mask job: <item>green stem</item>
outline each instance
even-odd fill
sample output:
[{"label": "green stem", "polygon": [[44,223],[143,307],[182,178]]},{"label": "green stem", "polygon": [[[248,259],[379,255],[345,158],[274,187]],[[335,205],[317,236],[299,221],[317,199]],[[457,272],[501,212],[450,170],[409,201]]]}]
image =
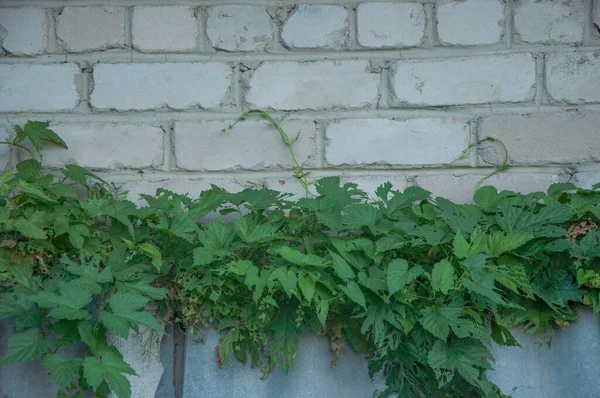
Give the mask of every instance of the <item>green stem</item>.
[{"label": "green stem", "polygon": [[487,141],[492,142],[497,142],[501,144],[504,150],[505,154],[503,162],[490,173],[480,179],[476,186],[476,190],[480,188],[482,183],[491,177],[501,172],[506,171],[509,167],[509,160],[508,149],[506,145],[500,140],[492,137],[487,137],[468,146],[463,151],[459,159],[464,158],[470,149],[482,143]]},{"label": "green stem", "polygon": [[294,176],[300,183],[304,189],[307,197],[310,195],[307,177],[310,173],[305,172],[297,160],[293,145],[300,137],[300,130],[295,138],[291,140],[280,124],[272,115],[265,111],[258,109],[250,109],[242,114],[239,118],[226,129],[221,130],[223,131],[230,130],[238,123],[253,115],[255,115],[267,119],[277,130],[286,146],[287,146],[291,156]]},{"label": "green stem", "polygon": [[27,152],[28,152],[32,159],[35,159],[34,153],[28,148],[22,145],[11,142],[4,141],[0,141],[0,144],[5,145],[7,145],[17,147],[26,151]]}]

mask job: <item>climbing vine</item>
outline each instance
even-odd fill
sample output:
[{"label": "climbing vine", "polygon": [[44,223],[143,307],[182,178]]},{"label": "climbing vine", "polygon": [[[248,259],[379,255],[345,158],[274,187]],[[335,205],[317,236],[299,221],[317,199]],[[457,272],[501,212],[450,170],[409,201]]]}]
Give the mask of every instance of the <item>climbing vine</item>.
[{"label": "climbing vine", "polygon": [[[86,169],[73,165],[47,172],[40,163],[44,141],[67,147],[46,123],[34,122],[15,127],[15,139],[9,143],[30,152],[31,157],[2,175],[0,186],[0,317],[15,324],[2,365],[39,359],[60,387],[59,397],[107,396],[111,390],[120,398],[131,396],[127,376],[136,374],[115,347],[107,343],[107,333],[125,337],[142,326],[162,333],[164,323],[174,322],[189,333],[210,326],[222,332],[215,359],[221,365],[233,357],[261,368],[265,374],[280,365],[287,374],[298,350],[299,334],[308,332],[327,335],[332,340],[332,365],[337,361],[342,343],[367,356],[371,376],[382,372],[387,386],[378,396],[437,397],[504,396],[485,376],[493,364],[490,344],[518,345],[509,328],[522,324],[530,332],[545,332],[577,319],[577,305],[587,305],[600,312],[600,238],[596,226],[600,219],[600,186],[586,191],[569,183],[553,184],[547,191],[524,194],[483,186],[476,191],[473,204],[457,204],[415,186],[399,192],[389,183],[382,184],[371,198],[354,183],[342,184],[338,176],[322,178],[309,187],[308,176],[294,158],[293,143],[276,119],[261,111],[249,111],[240,120],[256,114],[273,124],[291,153],[294,174],[310,195],[300,199],[269,189],[246,189],[236,194],[215,186],[194,198],[158,188],[155,195],[140,195],[147,204],[140,208],[115,193],[111,186]],[[82,356],[67,356],[64,348],[81,343],[87,348]],[[226,222],[213,215],[236,214]]]}]

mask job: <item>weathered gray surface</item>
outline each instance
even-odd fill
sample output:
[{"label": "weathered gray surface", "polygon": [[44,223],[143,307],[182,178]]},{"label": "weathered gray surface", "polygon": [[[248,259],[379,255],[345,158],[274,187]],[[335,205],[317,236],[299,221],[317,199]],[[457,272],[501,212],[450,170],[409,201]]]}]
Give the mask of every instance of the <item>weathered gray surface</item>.
[{"label": "weathered gray surface", "polygon": [[[0,367],[0,398],[38,398],[55,397],[57,393],[58,389],[57,385],[46,372],[42,365],[42,360],[37,360],[29,362],[7,365]],[[6,321],[0,321],[0,358],[7,354],[7,343],[13,332],[13,323]],[[65,355],[82,355],[84,348],[83,346],[74,346],[62,352]]]},{"label": "weathered gray surface", "polygon": [[156,393],[155,398],[175,398],[174,381],[174,333],[172,325],[167,325],[165,329],[166,333],[162,339],[160,353],[160,361],[164,367],[164,371],[160,380]]},{"label": "weathered gray surface", "polygon": [[[154,330],[141,326],[138,331],[131,330],[128,337],[124,338],[110,334],[108,334],[107,339],[108,343],[115,346],[122,354],[124,361],[128,363],[135,371],[138,375],[130,375],[126,376],[131,385],[131,398],[144,398],[154,396],[157,391],[159,383],[164,373],[164,368],[160,360],[161,352],[161,344],[162,336]],[[115,394],[111,394],[113,398],[117,398]]]},{"label": "weathered gray surface", "polygon": [[[186,345],[183,394],[183,398],[277,398],[281,397],[300,398],[357,398],[370,397],[375,390],[384,388],[381,377],[374,382],[368,378],[366,362],[361,354],[345,350],[336,367],[330,367],[331,356],[327,338],[310,335],[302,337],[300,349],[287,378],[279,369],[262,381],[260,370],[245,366],[233,359],[224,365],[223,369],[218,369],[214,348],[218,343],[218,335],[213,331],[207,331],[204,345],[189,337]],[[525,334],[520,328],[512,331],[522,347],[493,347],[496,360],[495,370],[489,373],[489,378],[514,398],[591,398],[600,397],[600,384],[597,379],[597,370],[600,366],[600,317],[592,315],[590,311],[583,311],[580,320],[563,329],[557,330],[552,337],[551,349],[547,346],[542,336]],[[45,372],[39,360],[29,363],[8,365],[0,368],[0,398],[34,398],[55,396],[57,389],[56,385]],[[174,398],[175,364],[172,329],[168,327],[160,348],[160,360],[164,369],[162,376],[155,376],[148,384],[160,382],[155,394],[155,398]],[[7,322],[0,322],[0,357],[6,355],[6,344],[11,334],[12,326]],[[150,397],[145,389],[142,393],[134,381],[134,394],[139,397]],[[65,353],[81,354],[82,347],[74,347]],[[142,348],[138,345],[127,351],[132,352]]]},{"label": "weathered gray surface", "polygon": [[[152,380],[143,380],[132,378],[133,397],[147,398],[153,396],[145,391],[156,391],[155,398],[174,398],[173,379],[173,341],[171,328],[167,327],[167,335],[163,337],[160,349],[160,362],[157,361],[158,352],[153,352],[152,344],[145,344],[146,350],[141,352],[140,345],[135,345],[128,349],[120,348],[127,361],[140,373],[148,377],[152,376],[149,370],[165,367],[162,376],[155,371]],[[0,367],[0,398],[38,398],[55,397],[58,390],[58,386],[45,371],[40,360],[25,363],[8,365]],[[0,357],[5,357],[7,350],[7,342],[12,334],[13,328],[12,323],[5,321],[0,321]],[[66,356],[73,355],[83,355],[85,348],[81,345],[75,345],[60,353]],[[156,359],[151,363],[139,363],[139,358],[143,356],[135,353],[153,354],[144,357]],[[132,341],[139,343],[141,339],[132,339]]]},{"label": "weathered gray surface", "polygon": [[371,397],[374,391],[383,387],[382,380],[370,381],[367,370],[367,363],[361,354],[349,351],[343,352],[337,366],[330,367],[331,355],[328,340],[324,337],[311,335],[302,337],[299,351],[287,377],[278,369],[264,380],[260,379],[261,373],[259,369],[253,369],[248,365],[244,366],[233,357],[219,370],[214,349],[218,342],[218,334],[213,331],[206,331],[204,344],[188,339],[185,360],[184,398],[231,398],[235,397],[266,398],[288,397],[293,398],[348,398]]},{"label": "weathered gray surface", "polygon": [[566,328],[558,330],[552,335],[550,350],[541,335],[526,334],[520,329],[513,330],[513,334],[522,347],[494,347],[496,362],[495,371],[489,373],[489,378],[494,382],[508,395],[515,388],[517,389],[511,394],[513,398],[591,398],[600,397],[600,382],[598,378],[598,370],[600,366],[600,317],[592,315],[590,311],[582,311],[580,320],[571,324]]}]

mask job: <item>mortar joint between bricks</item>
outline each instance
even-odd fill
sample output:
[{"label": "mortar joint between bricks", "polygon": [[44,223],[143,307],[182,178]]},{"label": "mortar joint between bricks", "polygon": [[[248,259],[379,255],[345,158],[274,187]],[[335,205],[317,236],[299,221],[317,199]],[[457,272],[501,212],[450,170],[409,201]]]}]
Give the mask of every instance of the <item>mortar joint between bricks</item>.
[{"label": "mortar joint between bricks", "polygon": [[208,17],[207,6],[203,5],[194,8],[194,16],[197,21],[197,28],[196,47],[198,51],[203,52],[212,52],[213,48],[208,37],[207,30],[206,31]]},{"label": "mortar joint between bricks", "polygon": [[513,0],[504,0],[505,4],[505,8],[504,21],[505,25],[504,30],[505,38],[505,47],[508,49],[512,48],[513,43],[514,29],[514,18],[513,11],[514,7]]},{"label": "mortar joint between bricks", "polygon": [[439,41],[437,36],[436,9],[436,4],[432,2],[427,2],[422,4],[424,9],[426,24],[425,29],[425,33],[421,47],[426,48],[432,48],[438,45]]},{"label": "mortar joint between bricks", "polygon": [[274,52],[284,52],[287,50],[283,42],[282,36],[282,29],[285,22],[289,17],[296,6],[267,6],[266,11],[270,17],[273,25],[273,39],[270,50]]},{"label": "mortar joint between bricks", "polygon": [[540,52],[535,55],[536,61],[536,86],[535,103],[539,105],[544,104],[546,95],[546,86],[545,82],[546,78],[546,73],[545,59],[547,54],[543,52]]}]

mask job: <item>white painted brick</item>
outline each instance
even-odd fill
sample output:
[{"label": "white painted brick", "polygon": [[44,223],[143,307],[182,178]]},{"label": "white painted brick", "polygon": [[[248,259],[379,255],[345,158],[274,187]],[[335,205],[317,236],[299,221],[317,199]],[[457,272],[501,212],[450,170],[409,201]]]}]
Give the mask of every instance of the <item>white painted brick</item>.
[{"label": "white painted brick", "polygon": [[[406,175],[396,172],[392,174],[387,173],[375,172],[373,174],[345,175],[341,172],[333,175],[340,175],[341,184],[350,183],[358,184],[358,188],[362,190],[372,198],[376,198],[375,191],[379,186],[387,182],[391,182],[394,190],[404,190],[406,184]],[[294,195],[293,199],[296,200],[300,198],[306,197],[306,192],[297,179],[292,176],[278,177],[268,177],[264,179],[265,184],[267,188],[283,192],[290,193]],[[309,176],[309,191],[311,194],[318,195],[314,188],[314,182],[320,178],[328,175],[320,173]]]},{"label": "white painted brick", "polygon": [[132,27],[133,47],[139,50],[147,52],[156,51],[180,51],[191,50],[195,48],[198,31],[198,24],[192,8],[183,6],[161,6],[155,7],[149,6],[147,7],[135,7],[133,12]]},{"label": "white painted brick", "polygon": [[250,88],[246,98],[252,107],[263,108],[271,108],[284,110],[307,109],[356,108],[367,108],[375,106],[378,95],[378,83],[380,79],[379,75],[368,72],[368,61],[339,61],[293,62],[284,61],[264,63],[254,71],[250,80]]},{"label": "white painted brick", "polygon": [[597,37],[600,32],[600,3],[596,1],[594,5],[593,20],[593,25],[594,25],[592,29],[596,35]]},{"label": "white painted brick", "polygon": [[91,104],[95,107],[101,109],[152,109],[164,107],[176,109],[184,109],[193,107],[212,108],[217,108],[229,90],[232,68],[224,63],[211,63],[123,64],[97,64],[94,69],[94,89],[91,95]]},{"label": "white painted brick", "polygon": [[577,186],[584,189],[591,189],[595,185],[600,184],[600,171],[588,171],[586,172],[577,172],[573,178],[570,182],[574,183]]},{"label": "white painted brick", "polygon": [[[542,113],[526,115],[495,115],[484,118],[480,125],[479,136],[483,138],[489,136],[500,139],[509,149],[509,156],[511,163],[522,165],[585,163],[600,161],[600,112],[586,112],[570,111],[557,113]],[[491,143],[480,153],[484,161],[493,164],[498,164],[503,160],[505,155],[501,147]]]},{"label": "white painted brick", "polygon": [[360,46],[375,48],[395,47],[418,46],[422,41],[424,36],[425,24],[425,15],[423,5],[416,3],[400,3],[382,2],[380,3],[362,3],[358,5],[357,12],[357,28],[358,42]]},{"label": "white painted brick", "polygon": [[76,81],[79,77],[80,70],[78,66],[73,64],[38,65],[26,64],[2,64],[0,68],[0,111],[54,111],[69,110],[75,107],[79,99],[76,88]]},{"label": "white painted brick", "polygon": [[[415,184],[432,192],[433,197],[443,197],[457,203],[473,203],[473,196],[476,190],[477,183],[485,176],[488,171],[477,174],[436,174],[424,173],[413,177]],[[567,181],[569,177],[551,173],[517,172],[509,172],[498,173],[486,180],[482,185],[486,186],[488,185],[496,187],[499,191],[504,190],[509,190],[522,193],[528,193],[540,191],[545,193],[549,186],[554,183]]]},{"label": "white painted brick", "polygon": [[47,34],[48,26],[45,9],[32,7],[20,7],[16,8],[0,8],[0,43],[5,50],[16,55],[32,55],[44,52],[47,41]]},{"label": "white painted brick", "polygon": [[345,48],[348,40],[348,13],[344,7],[331,5],[299,5],[298,7],[287,20],[284,24],[282,30],[282,39],[287,46],[293,48],[315,48],[338,49]]},{"label": "white painted brick", "polygon": [[67,51],[72,52],[79,52],[123,47],[125,43],[125,9],[117,7],[66,7],[58,17],[56,30],[58,38],[64,42]]},{"label": "white painted brick", "polygon": [[594,53],[562,53],[548,54],[546,61],[546,86],[547,92],[554,101],[573,103],[600,102],[600,52]]},{"label": "white painted brick", "polygon": [[[245,180],[238,178],[225,177],[221,178],[199,178],[195,179],[185,178],[177,178],[174,176],[160,181],[151,181],[138,179],[119,184],[117,184],[123,191],[127,191],[127,199],[135,203],[139,206],[143,206],[148,204],[138,195],[143,194],[154,195],[159,188],[165,189],[175,193],[183,194],[187,194],[192,198],[198,198],[201,192],[211,189],[211,184],[216,185],[230,192],[238,192],[247,187],[245,183],[261,183],[263,179],[257,178]],[[106,181],[111,182],[110,177],[106,177]],[[219,217],[220,220],[225,217]]]},{"label": "white painted brick", "polygon": [[469,129],[466,122],[449,119],[418,119],[404,120],[374,119],[355,119],[335,122],[328,125],[326,131],[327,144],[326,149],[326,161],[333,165],[364,165],[375,164],[398,165],[432,165],[447,164],[459,158],[464,148],[468,145]]},{"label": "white painted brick", "polygon": [[515,29],[521,41],[533,43],[535,42],[552,43],[580,43],[583,37],[584,15],[584,0],[546,0],[542,1],[536,0],[517,0],[515,6],[514,17]]},{"label": "white painted brick", "polygon": [[[7,145],[0,145],[0,172],[5,170],[9,162],[10,158],[10,147]],[[10,141],[12,133],[11,132],[11,126],[2,123],[0,126],[0,141]]]},{"label": "white painted brick", "polygon": [[453,58],[449,59],[433,60],[398,61],[393,66],[392,86],[397,104],[423,105],[450,105],[501,102],[519,102],[532,100],[535,94],[535,58],[529,54],[515,54],[509,55]]},{"label": "white painted brick", "polygon": [[[291,168],[291,155],[276,129],[265,121],[253,120],[248,120],[234,126],[233,130],[221,131],[232,121],[180,122],[175,123],[175,153],[178,167],[187,170],[219,170],[285,168]],[[300,138],[293,146],[299,163],[305,166],[314,166],[316,159],[316,127],[312,121],[286,121],[281,125],[292,140],[301,129]]]},{"label": "white painted brick", "polygon": [[72,163],[93,169],[142,168],[156,167],[162,165],[163,159],[163,132],[161,128],[140,124],[110,123],[87,123],[85,124],[59,124],[50,126],[68,145],[68,150],[54,146],[47,146],[44,150],[44,165],[54,167],[59,167]]},{"label": "white painted brick", "polygon": [[443,44],[456,45],[481,45],[497,43],[501,40],[504,32],[504,3],[500,0],[437,0],[436,4],[438,37]]},{"label": "white painted brick", "polygon": [[274,32],[271,18],[264,7],[254,6],[232,5],[225,6],[216,6],[208,8],[207,24],[206,31],[209,39],[215,49],[230,51],[264,51],[273,39]]}]

